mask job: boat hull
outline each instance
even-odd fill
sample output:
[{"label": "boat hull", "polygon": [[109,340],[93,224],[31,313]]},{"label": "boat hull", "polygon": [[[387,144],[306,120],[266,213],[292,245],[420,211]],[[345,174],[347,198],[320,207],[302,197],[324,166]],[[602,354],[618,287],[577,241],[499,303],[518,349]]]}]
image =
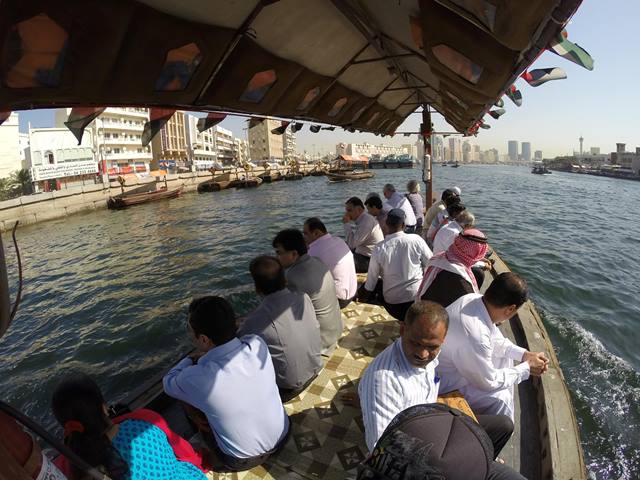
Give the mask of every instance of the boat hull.
[{"label": "boat hull", "polygon": [[371,178],[375,176],[374,172],[367,171],[365,172],[361,172],[339,173],[334,173],[328,172],[326,175],[329,181],[334,182],[341,182],[357,180],[366,179]]},{"label": "boat hull", "polygon": [[165,188],[155,191],[137,194],[127,195],[126,194],[113,197],[110,197],[107,201],[107,207],[110,209],[121,209],[136,205],[142,204],[165,199],[175,198],[181,195],[182,191],[182,187],[172,190],[168,190]]}]

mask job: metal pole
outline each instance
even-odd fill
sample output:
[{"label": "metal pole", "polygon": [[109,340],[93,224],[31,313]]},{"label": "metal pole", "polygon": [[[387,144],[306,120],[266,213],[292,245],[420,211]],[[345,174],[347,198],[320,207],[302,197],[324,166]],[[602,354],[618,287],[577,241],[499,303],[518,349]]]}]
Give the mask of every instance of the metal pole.
[{"label": "metal pole", "polygon": [[433,126],[431,120],[431,115],[428,106],[424,105],[422,113],[422,118],[421,133],[423,140],[424,147],[423,164],[423,181],[425,182],[426,190],[425,206],[428,208],[433,204],[433,189],[432,166],[432,138]]}]

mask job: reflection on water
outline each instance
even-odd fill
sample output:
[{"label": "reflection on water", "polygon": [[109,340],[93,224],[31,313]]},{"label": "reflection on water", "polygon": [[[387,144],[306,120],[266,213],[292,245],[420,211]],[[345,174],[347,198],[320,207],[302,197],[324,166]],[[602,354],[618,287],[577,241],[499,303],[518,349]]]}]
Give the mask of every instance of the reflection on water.
[{"label": "reflection on water", "polygon": [[[310,177],[298,182],[281,182],[252,190],[187,195],[179,199],[118,211],[98,211],[20,229],[18,234],[25,272],[25,289],[22,307],[9,333],[0,342],[0,386],[7,400],[51,426],[48,401],[55,382],[68,371],[82,369],[97,377],[110,401],[118,400],[146,379],[170,366],[188,348],[184,325],[186,307],[193,296],[212,294],[228,296],[239,314],[257,305],[247,267],[252,256],[273,251],[269,242],[280,228],[301,227],[306,216],[319,215],[332,232],[341,234],[342,203],[350,196],[380,191],[387,181],[402,189],[409,178],[420,178],[418,170],[381,170],[374,179],[342,184],[328,184],[323,177]],[[436,187],[458,186],[494,246],[514,270],[526,277],[556,348],[576,406],[588,465],[597,478],[640,478],[640,361],[636,331],[640,309],[635,298],[640,288],[640,223],[637,210],[619,211],[620,200],[627,205],[640,205],[640,183],[569,174],[531,175],[528,168],[464,166],[458,169],[435,167]],[[14,252],[5,235],[8,262],[12,262]]]}]

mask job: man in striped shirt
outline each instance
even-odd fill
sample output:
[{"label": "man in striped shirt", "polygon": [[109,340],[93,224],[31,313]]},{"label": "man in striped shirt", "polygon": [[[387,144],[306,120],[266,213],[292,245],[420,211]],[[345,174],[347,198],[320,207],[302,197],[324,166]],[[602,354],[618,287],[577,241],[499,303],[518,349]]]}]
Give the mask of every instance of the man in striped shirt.
[{"label": "man in striped shirt", "polygon": [[[379,354],[368,367],[362,377],[358,390],[363,417],[367,447],[372,451],[376,443],[394,417],[399,413],[415,405],[437,402],[439,378],[434,374],[438,361],[438,355],[445,340],[449,324],[448,312],[439,304],[429,301],[418,301],[406,312],[405,321],[400,326],[400,337]],[[478,423],[485,429],[493,444],[496,457],[511,436],[514,427],[512,421],[505,415],[477,415]]]}]

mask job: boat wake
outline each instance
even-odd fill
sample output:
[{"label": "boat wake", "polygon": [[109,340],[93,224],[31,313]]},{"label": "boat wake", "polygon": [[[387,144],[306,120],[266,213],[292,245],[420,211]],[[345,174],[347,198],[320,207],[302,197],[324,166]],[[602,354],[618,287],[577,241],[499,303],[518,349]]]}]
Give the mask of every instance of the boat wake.
[{"label": "boat wake", "polygon": [[545,322],[550,330],[554,329],[563,341],[554,343],[557,350],[566,350],[562,356],[566,359],[571,358],[570,362],[564,361],[561,365],[576,406],[585,452],[585,462],[592,478],[629,480],[640,478],[640,374],[626,361],[609,351],[601,341],[574,320],[543,312]]}]

